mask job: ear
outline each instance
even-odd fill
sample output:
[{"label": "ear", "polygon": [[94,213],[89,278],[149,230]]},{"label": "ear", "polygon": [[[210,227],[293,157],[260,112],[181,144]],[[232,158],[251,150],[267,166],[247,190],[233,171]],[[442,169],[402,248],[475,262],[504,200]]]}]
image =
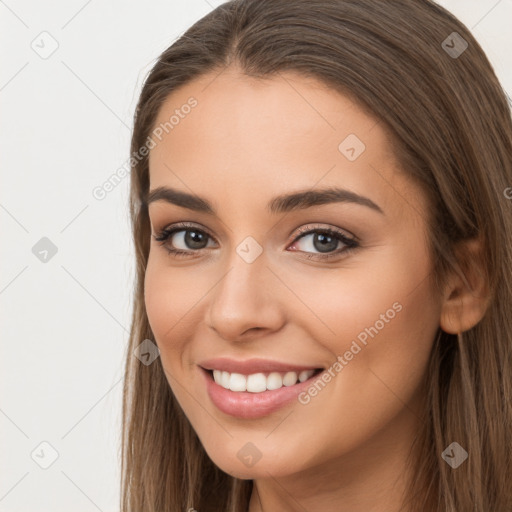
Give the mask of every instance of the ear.
[{"label": "ear", "polygon": [[471,239],[460,242],[456,249],[457,265],[448,279],[444,290],[443,301],[440,319],[440,326],[443,331],[452,334],[460,333],[468,330],[475,326],[483,317],[487,309],[489,301],[489,289],[482,258],[483,246],[481,239]]}]

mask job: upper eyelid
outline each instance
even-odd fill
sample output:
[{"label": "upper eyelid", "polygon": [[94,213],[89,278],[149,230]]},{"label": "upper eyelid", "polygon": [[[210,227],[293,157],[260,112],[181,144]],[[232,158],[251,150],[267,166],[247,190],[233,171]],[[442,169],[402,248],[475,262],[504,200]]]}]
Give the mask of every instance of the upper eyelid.
[{"label": "upper eyelid", "polygon": [[314,225],[309,227],[302,227],[298,228],[298,233],[294,240],[304,235],[311,234],[312,232],[321,231],[332,232],[332,233],[354,241],[359,241],[357,236],[354,235],[348,231],[344,229],[330,226],[328,227]]},{"label": "upper eyelid", "polygon": [[[298,228],[298,232],[293,238],[291,242],[294,242],[317,231],[330,231],[334,234],[342,237],[354,242],[359,242],[358,237],[347,231],[341,228],[330,226],[329,227],[320,225],[320,223],[314,223],[309,226],[307,224]],[[200,225],[194,223],[180,222],[165,227],[160,230],[160,233],[170,232],[170,236],[171,236],[178,232],[196,229],[203,232],[217,243],[218,243],[216,237],[211,234],[208,229]]]}]

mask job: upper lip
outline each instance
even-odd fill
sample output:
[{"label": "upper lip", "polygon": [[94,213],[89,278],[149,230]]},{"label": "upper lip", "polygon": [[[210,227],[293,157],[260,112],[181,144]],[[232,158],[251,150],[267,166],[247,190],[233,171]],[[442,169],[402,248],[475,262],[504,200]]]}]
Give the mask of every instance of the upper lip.
[{"label": "upper lip", "polygon": [[299,364],[255,358],[244,360],[237,360],[225,357],[209,359],[199,363],[199,366],[207,370],[218,370],[247,375],[256,373],[277,372],[287,372],[294,371],[299,372],[305,370],[315,370],[321,368],[320,366],[303,365]]}]

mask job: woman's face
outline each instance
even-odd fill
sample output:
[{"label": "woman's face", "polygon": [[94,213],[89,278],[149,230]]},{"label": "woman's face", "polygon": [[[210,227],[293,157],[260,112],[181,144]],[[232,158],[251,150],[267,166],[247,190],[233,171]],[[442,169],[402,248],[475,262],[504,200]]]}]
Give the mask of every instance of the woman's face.
[{"label": "woman's face", "polygon": [[[385,457],[388,464],[402,459],[422,416],[420,387],[439,322],[441,305],[431,288],[432,262],[427,251],[426,213],[429,209],[421,190],[400,172],[382,125],[345,97],[313,80],[290,73],[259,81],[229,69],[207,75],[171,94],[159,112],[150,153],[150,216],[152,236],[167,230],[167,241],[152,240],[145,280],[145,298],[148,316],[169,385],[212,460],[225,472],[243,478],[293,475],[319,466],[346,469],[354,476],[372,460]],[[176,257],[168,249],[186,252]]]}]

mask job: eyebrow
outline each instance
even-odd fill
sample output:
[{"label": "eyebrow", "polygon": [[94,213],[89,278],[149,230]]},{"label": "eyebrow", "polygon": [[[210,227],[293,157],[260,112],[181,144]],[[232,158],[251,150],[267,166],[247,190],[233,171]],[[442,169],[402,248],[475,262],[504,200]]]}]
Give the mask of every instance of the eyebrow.
[{"label": "eyebrow", "polygon": [[[315,206],[333,203],[352,203],[367,207],[383,215],[384,215],[383,209],[370,199],[345,189],[333,187],[329,188],[297,191],[293,193],[280,195],[274,198],[268,203],[267,208],[268,212],[272,214],[277,214],[310,208]],[[148,192],[144,200],[146,206],[157,201],[163,201],[191,210],[212,215],[217,216],[216,210],[205,198],[167,187],[160,186]]]}]

